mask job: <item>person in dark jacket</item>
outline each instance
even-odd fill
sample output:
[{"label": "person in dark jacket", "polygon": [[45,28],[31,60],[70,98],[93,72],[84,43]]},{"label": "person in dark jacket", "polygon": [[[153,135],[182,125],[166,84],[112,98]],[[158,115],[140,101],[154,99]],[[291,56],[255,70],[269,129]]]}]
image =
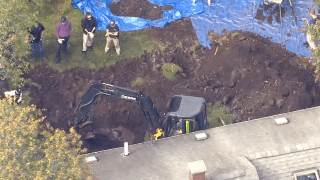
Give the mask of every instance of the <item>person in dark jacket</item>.
[{"label": "person in dark jacket", "polygon": [[92,46],[92,44],[94,36],[95,30],[96,32],[97,22],[95,18],[94,18],[90,12],[87,12],[85,17],[81,22],[83,33],[83,54],[86,54],[88,48],[89,49],[93,49]]},{"label": "person in dark jacket", "polygon": [[110,48],[111,42],[113,42],[116,50],[116,52],[119,56],[120,54],[120,50],[119,33],[119,26],[116,24],[114,20],[111,20],[109,25],[107,26],[106,31],[106,42],[105,53],[107,53],[108,52]]},{"label": "person in dark jacket", "polygon": [[35,62],[36,60],[36,47],[38,47],[40,54],[41,58],[45,61],[46,61],[43,50],[42,42],[44,34],[44,30],[45,30],[44,26],[40,23],[39,22],[35,22],[35,24],[31,27],[30,32],[30,33],[27,37],[27,41],[30,43],[32,51],[33,59]]},{"label": "person in dark jacket", "polygon": [[69,54],[67,50],[67,44],[71,34],[72,30],[72,26],[70,21],[67,21],[66,17],[64,16],[61,17],[61,22],[57,23],[56,26],[56,37],[58,38],[57,49],[56,59],[55,63],[59,63],[61,59],[61,51],[65,51],[63,52],[67,55]]}]

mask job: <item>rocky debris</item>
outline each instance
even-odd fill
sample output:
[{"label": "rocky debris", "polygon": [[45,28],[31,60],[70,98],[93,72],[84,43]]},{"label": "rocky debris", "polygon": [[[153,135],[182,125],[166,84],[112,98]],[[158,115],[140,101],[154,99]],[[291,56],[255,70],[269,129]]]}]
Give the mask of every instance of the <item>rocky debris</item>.
[{"label": "rocky debris", "polygon": [[282,97],[288,97],[290,93],[289,89],[285,87],[281,88],[281,93]]},{"label": "rocky debris", "polygon": [[270,106],[274,106],[275,104],[275,100],[274,99],[270,99],[268,102],[269,107]]},{"label": "rocky debris", "polygon": [[230,101],[234,98],[233,97],[232,95],[227,95],[229,96],[224,96],[222,101],[224,104],[228,104],[230,102],[232,102]]},{"label": "rocky debris", "polygon": [[282,99],[278,99],[277,101],[276,99],[276,104],[278,108],[281,108],[283,105],[284,104],[284,100]]},{"label": "rocky debris", "polygon": [[229,86],[231,88],[235,86],[237,82],[240,77],[239,78],[240,75],[238,70],[233,70],[231,74]]}]

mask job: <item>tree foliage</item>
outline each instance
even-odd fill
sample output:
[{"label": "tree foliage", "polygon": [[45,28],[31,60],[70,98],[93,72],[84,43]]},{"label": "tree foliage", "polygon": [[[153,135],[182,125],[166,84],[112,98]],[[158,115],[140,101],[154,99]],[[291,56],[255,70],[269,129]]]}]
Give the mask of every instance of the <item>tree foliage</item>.
[{"label": "tree foliage", "polygon": [[233,122],[233,114],[231,113],[229,108],[223,105],[219,102],[218,102],[214,105],[211,103],[210,103],[207,105],[208,119],[209,124],[211,128],[220,126],[219,118],[223,119],[223,121],[227,124],[232,124]]},{"label": "tree foliage", "polygon": [[63,131],[58,129],[54,130],[48,124],[44,130],[42,123],[44,117],[40,117],[40,111],[36,109],[33,105],[26,107],[21,107],[11,103],[5,99],[0,101],[0,179],[8,180],[9,179],[22,179],[26,180],[31,179],[84,179],[90,177],[91,171],[88,166],[84,163],[82,153],[86,152],[81,147],[80,135],[77,134],[74,129],[70,129],[70,133],[67,134]]},{"label": "tree foliage", "polygon": [[[320,24],[320,21],[317,21],[315,25],[310,25],[309,24],[308,29],[310,32],[313,40],[318,41],[320,41],[320,32],[319,28]],[[317,57],[319,57],[320,56],[319,52],[320,52],[319,46],[314,50],[313,51],[313,55]]]},{"label": "tree foliage", "polygon": [[9,79],[15,87],[19,87],[23,85],[23,80],[20,76],[28,70],[28,63],[27,59],[29,54],[30,54],[29,49],[30,49],[29,45],[26,41],[26,37],[29,32],[30,27],[33,25],[39,15],[40,10],[46,6],[45,0],[0,0],[0,5],[1,9],[0,14],[1,18],[0,23],[0,68],[5,68],[7,73],[2,73],[3,77]]},{"label": "tree foliage", "polygon": [[[306,25],[302,27],[304,28],[298,29],[306,34],[308,33],[306,32],[310,32],[311,36],[313,41],[320,41],[320,21],[317,21],[316,24],[312,24],[308,25],[308,23],[306,19],[304,20]],[[311,49],[312,54],[313,58],[318,60],[315,63],[313,60],[312,64],[315,66],[314,77],[315,75],[315,80],[316,82],[320,80],[320,46],[318,45],[316,45],[316,49]]]},{"label": "tree foliage", "polygon": [[[318,45],[317,44],[316,49],[312,50],[311,49],[314,58],[317,59],[317,62],[312,63],[314,64],[316,69],[315,72],[315,81],[319,81],[320,79],[320,46]],[[312,39],[312,40],[316,41],[320,41],[320,21],[318,20],[315,25],[309,25],[307,28],[310,33],[311,33]]]}]

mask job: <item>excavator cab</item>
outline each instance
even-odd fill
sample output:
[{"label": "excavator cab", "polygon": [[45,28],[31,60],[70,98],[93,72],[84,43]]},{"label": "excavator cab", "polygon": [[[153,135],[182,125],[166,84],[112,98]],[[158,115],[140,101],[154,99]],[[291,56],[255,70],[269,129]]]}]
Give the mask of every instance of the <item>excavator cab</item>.
[{"label": "excavator cab", "polygon": [[[206,129],[207,125],[206,106],[206,102],[204,98],[189,96],[178,95],[171,98],[169,108],[170,112],[166,113],[166,120],[163,126],[165,134],[165,138],[172,135],[181,133],[183,134],[195,131],[200,130]],[[175,131],[176,132],[172,132],[172,130]]]}]

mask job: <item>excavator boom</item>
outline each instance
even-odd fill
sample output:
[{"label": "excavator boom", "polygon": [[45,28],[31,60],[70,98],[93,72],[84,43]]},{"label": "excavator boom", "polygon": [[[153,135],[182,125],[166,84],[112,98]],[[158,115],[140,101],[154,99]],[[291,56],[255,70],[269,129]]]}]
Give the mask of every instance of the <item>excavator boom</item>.
[{"label": "excavator boom", "polygon": [[161,125],[159,114],[157,110],[156,110],[150,97],[141,92],[109,84],[103,83],[95,83],[89,88],[81,100],[79,105],[75,113],[75,124],[79,124],[84,122],[84,121],[88,120],[88,114],[93,107],[94,104],[99,96],[100,95],[104,95],[116,97],[120,99],[135,101],[137,105],[139,105],[142,109],[146,118],[149,130],[154,133]]},{"label": "excavator boom", "polygon": [[[72,124],[78,125],[80,128],[86,122],[90,122],[89,113],[95,103],[100,95],[112,96],[121,99],[133,101],[142,108],[143,112],[145,116],[149,131],[156,138],[163,136],[166,137],[175,132],[174,130],[178,131],[182,131],[182,133],[186,133],[191,132],[195,130],[202,130],[206,128],[207,121],[206,118],[206,103],[204,99],[199,97],[187,96],[180,95],[178,96],[174,96],[171,100],[169,109],[171,110],[165,116],[165,120],[160,122],[160,117],[158,111],[154,106],[152,101],[150,97],[141,92],[109,84],[103,83],[95,83],[89,88],[81,100],[79,105],[76,110],[74,114],[74,121]],[[180,123],[178,122],[182,123],[182,129],[180,129],[176,126]],[[194,128],[193,123],[195,126]]]}]

